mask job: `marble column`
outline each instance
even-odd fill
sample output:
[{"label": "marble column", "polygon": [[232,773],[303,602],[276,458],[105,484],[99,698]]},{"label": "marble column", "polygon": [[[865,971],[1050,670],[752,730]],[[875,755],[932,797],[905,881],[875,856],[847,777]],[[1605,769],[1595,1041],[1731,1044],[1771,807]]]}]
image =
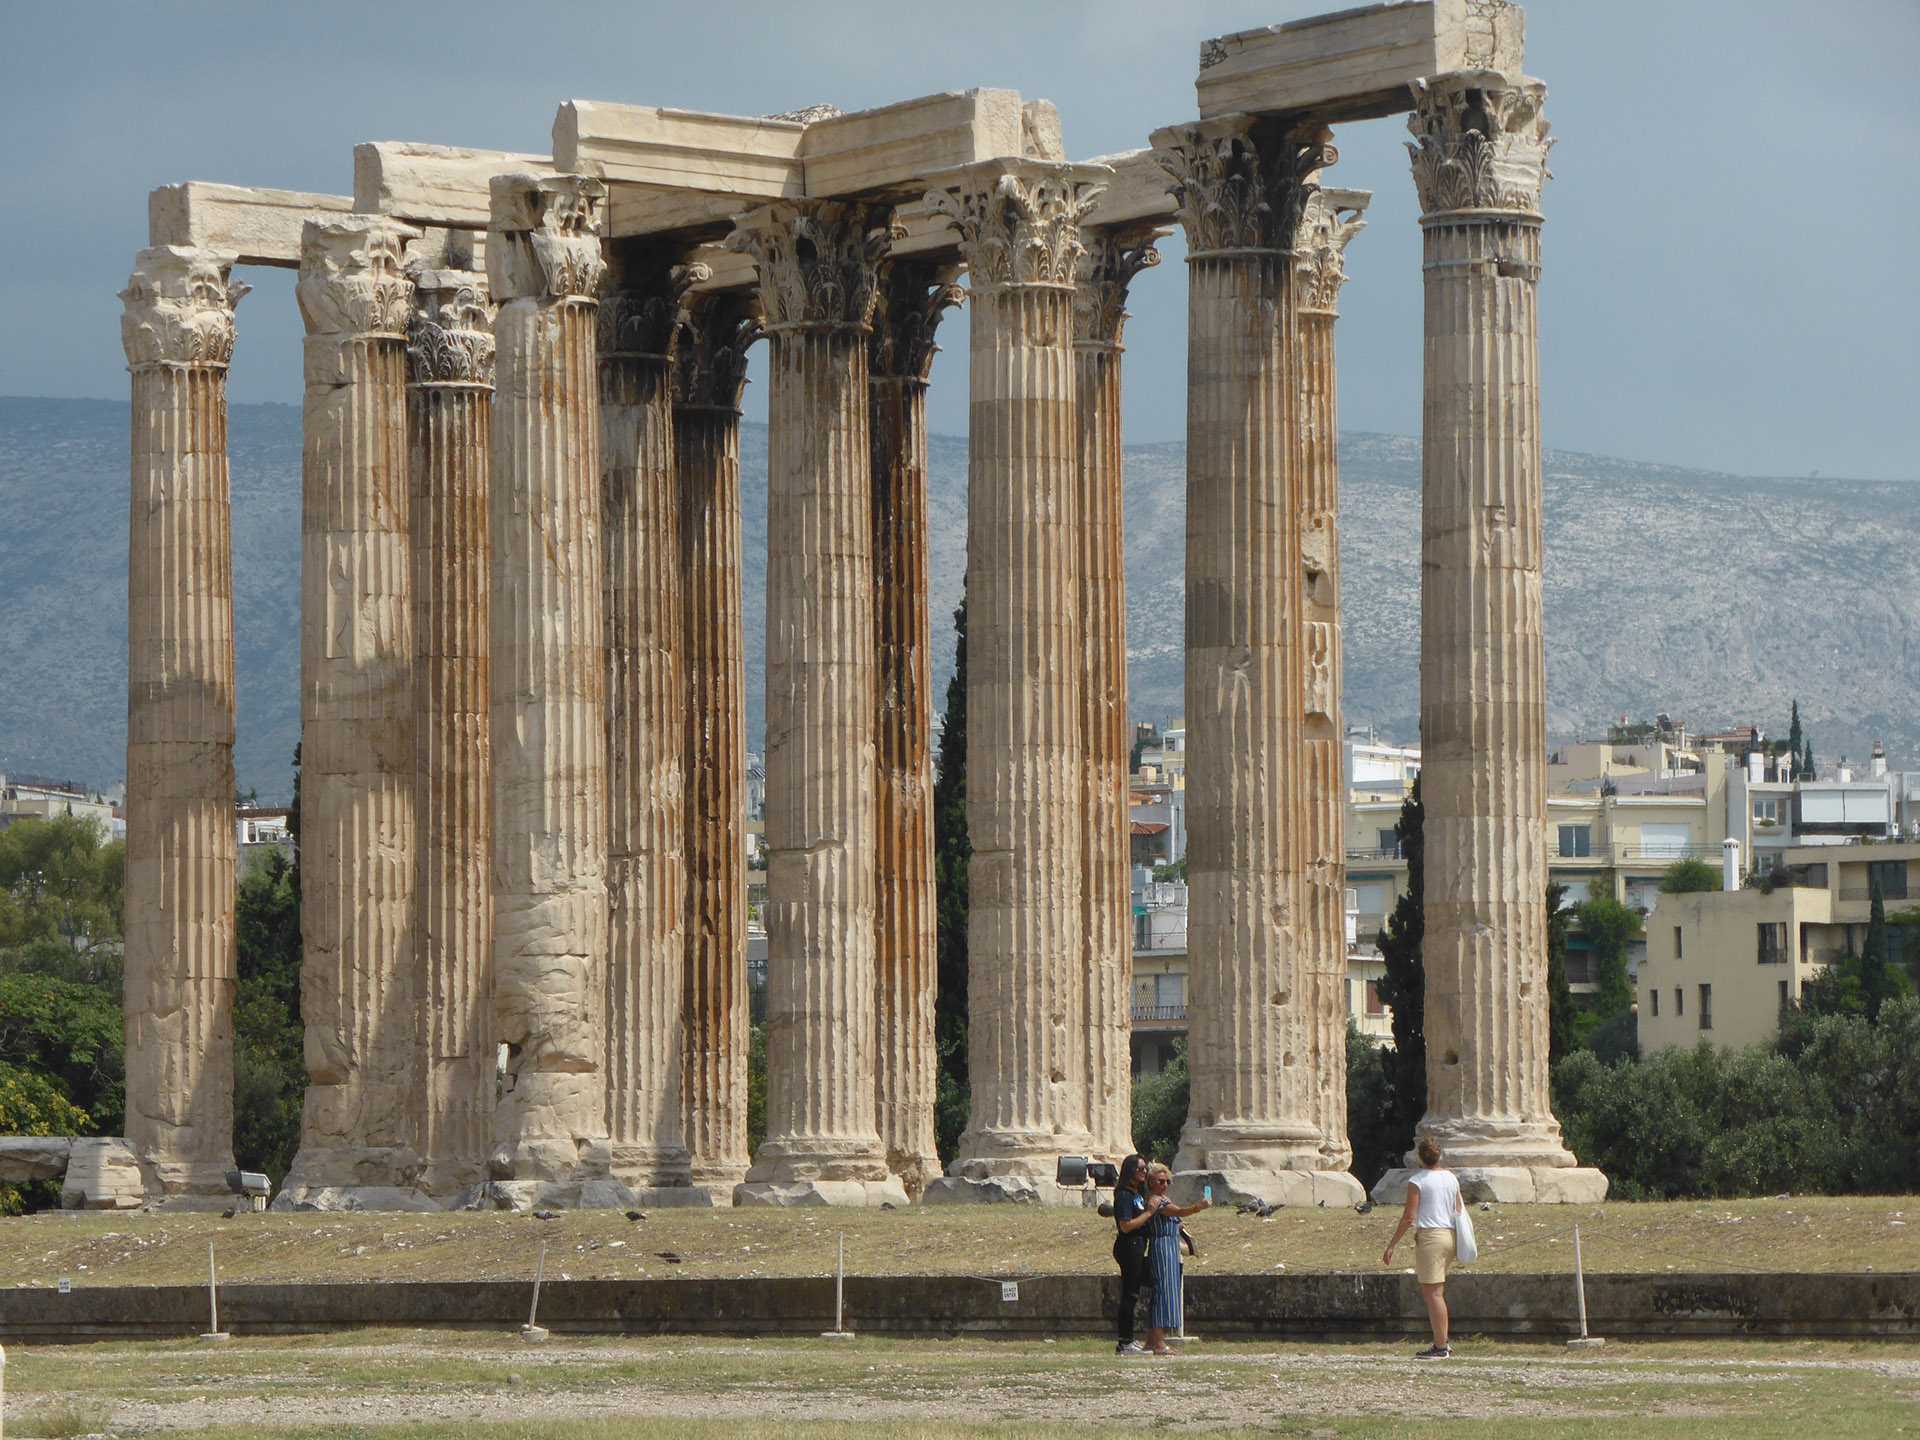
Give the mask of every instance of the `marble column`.
[{"label": "marble column", "polygon": [[1188,730],[1190,1107],[1175,1165],[1181,1195],[1211,1182],[1216,1200],[1246,1196],[1280,1204],[1357,1202],[1361,1187],[1346,1174],[1321,1170],[1321,1129],[1313,1095],[1313,1007],[1320,991],[1306,944],[1308,813],[1302,777],[1308,689],[1315,680],[1303,648],[1304,587],[1296,250],[1312,174],[1335,159],[1324,132],[1293,132],[1277,121],[1233,116],[1156,132],[1152,140],[1169,175],[1189,247],[1188,497],[1186,571],[1186,715]]},{"label": "marble column", "polygon": [[735,1199],[740,1203],[906,1203],[905,1189],[888,1171],[874,1092],[876,690],[867,341],[878,292],[878,266],[891,239],[891,207],[867,202],[804,201],[768,205],[740,219],[730,243],[754,257],[770,345],[767,676],[767,843],[769,848],[768,1135]]},{"label": "marble column", "polygon": [[1082,811],[1087,766],[1080,705],[1085,628],[1081,607],[1073,306],[1083,218],[1111,172],[1102,167],[996,161],[968,167],[926,201],[956,226],[971,293],[968,530],[968,606],[969,1032],[970,1118],[947,1176],[927,1187],[927,1200],[1011,1199],[1078,1202],[1052,1183],[1057,1155],[1089,1150]]},{"label": "marble column", "polygon": [[358,215],[305,223],[296,295],[306,328],[301,581],[302,1000],[308,1085],[303,1106],[300,1147],[281,1193],[289,1205],[341,1188],[358,1192],[359,1203],[387,1206],[418,1200],[416,1008],[420,1002],[416,964],[412,544],[407,467],[406,349],[414,286],[402,269],[404,245],[419,232],[382,216]]},{"label": "marble column", "polygon": [[[1540,197],[1549,146],[1542,83],[1491,71],[1459,71],[1430,78],[1415,87],[1409,151],[1421,206],[1425,273],[1421,642],[1422,795],[1425,807],[1425,995],[1428,1107],[1417,1132],[1437,1140],[1469,1194],[1507,1201],[1592,1201],[1605,1195],[1606,1179],[1567,1151],[1550,1104],[1544,839],[1546,739],[1537,288],[1540,271]],[[1398,1193],[1405,1172],[1389,1172],[1375,1193]]]},{"label": "marble column", "polygon": [[234,653],[226,374],[234,343],[234,307],[249,288],[229,278],[235,256],[198,248],[158,247],[140,251],[124,292],[123,342],[132,380],[128,629],[127,825],[124,900],[126,1131],[150,1196],[226,1194],[224,1174],[232,1166],[233,1004],[235,986]]},{"label": "marble column", "polygon": [[1346,1030],[1348,1017],[1344,823],[1347,802],[1339,577],[1338,432],[1334,328],[1347,244],[1362,227],[1368,192],[1316,189],[1307,200],[1297,249],[1300,415],[1302,587],[1302,646],[1307,682],[1303,737],[1304,763],[1299,779],[1307,809],[1304,925],[1305,969],[1314,983],[1310,1070],[1323,1169],[1344,1171],[1353,1161],[1347,1130]]},{"label": "marble column", "polygon": [[1082,805],[1085,1053],[1088,1072],[1087,1117],[1092,1153],[1117,1159],[1132,1151],[1131,1044],[1132,936],[1129,765],[1132,738],[1127,705],[1124,501],[1121,394],[1122,333],[1128,288],[1139,270],[1160,263],[1153,227],[1090,230],[1079,265],[1074,310],[1074,351],[1076,367],[1079,606],[1085,625],[1080,712],[1087,761]]},{"label": "marble column", "polygon": [[686,760],[684,645],[686,640],[672,400],[672,358],[688,286],[709,276],[707,266],[685,263],[684,247],[627,242],[609,246],[609,269],[598,314],[609,835],[609,962],[607,970],[606,1078],[614,1176],[631,1187],[686,1190],[691,1164],[683,1135],[682,1010],[686,894],[684,873]]},{"label": "marble column", "polygon": [[745,840],[746,836],[744,639],[741,586],[740,415],[748,349],[761,335],[757,300],[750,294],[725,293],[694,298],[674,358],[674,464],[678,480],[680,565],[686,630],[683,649],[686,798],[683,1039],[684,1130],[692,1184],[726,1205],[748,1170],[747,1114],[749,1007],[746,961]]},{"label": "marble column", "polygon": [[489,1167],[494,1189],[517,1202],[625,1204],[629,1193],[611,1180],[604,1042],[608,940],[607,883],[608,828],[596,302],[604,265],[598,235],[605,188],[592,178],[511,174],[493,177],[486,266],[496,305],[496,390],[492,430],[490,707],[494,789],[494,1014],[496,1038],[508,1046],[505,1089],[496,1111]]},{"label": "marble column", "polygon": [[927,478],[926,393],[940,317],[964,298],[952,268],[899,259],[888,263],[869,343],[872,539],[876,588],[877,744],[876,1091],[879,1127],[890,1168],[915,1198],[940,1171],[933,1126],[939,1067],[933,1024],[937,971],[933,833]]},{"label": "marble column", "polygon": [[496,1065],[491,996],[491,774],[488,665],[490,539],[488,493],[494,366],[493,311],[484,273],[427,265],[413,271],[417,301],[408,334],[408,481],[411,534],[416,843],[417,1050],[422,1070],[414,1093],[422,1188],[435,1197],[452,1197],[484,1181],[491,1135]]}]

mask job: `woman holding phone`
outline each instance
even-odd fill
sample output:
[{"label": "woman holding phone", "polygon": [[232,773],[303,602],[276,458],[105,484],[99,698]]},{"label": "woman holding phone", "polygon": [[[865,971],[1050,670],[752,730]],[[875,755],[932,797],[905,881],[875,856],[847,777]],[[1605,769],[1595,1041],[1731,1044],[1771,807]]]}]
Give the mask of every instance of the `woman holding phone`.
[{"label": "woman holding phone", "polygon": [[1212,1207],[1210,1195],[1191,1206],[1178,1206],[1169,1199],[1171,1173],[1167,1166],[1156,1161],[1147,1168],[1147,1209],[1148,1263],[1154,1289],[1148,1320],[1147,1347],[1151,1353],[1165,1357],[1175,1353],[1166,1345],[1166,1331],[1181,1327],[1182,1275],[1180,1218]]}]

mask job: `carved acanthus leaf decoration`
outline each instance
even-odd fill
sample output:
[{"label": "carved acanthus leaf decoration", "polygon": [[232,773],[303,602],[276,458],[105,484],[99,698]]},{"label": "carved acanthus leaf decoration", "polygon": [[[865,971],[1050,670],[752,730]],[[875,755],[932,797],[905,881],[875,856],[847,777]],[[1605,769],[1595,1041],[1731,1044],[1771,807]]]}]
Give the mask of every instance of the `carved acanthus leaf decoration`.
[{"label": "carved acanthus leaf decoration", "polygon": [[[1344,252],[1352,237],[1365,227],[1364,204],[1332,202],[1325,190],[1317,190],[1309,199],[1303,215],[1296,251],[1296,270],[1298,277],[1298,305],[1301,312],[1338,314],[1338,294],[1345,281]],[[1343,192],[1351,196],[1365,192]]]},{"label": "carved acanthus leaf decoration", "polygon": [[970,285],[975,295],[1006,286],[1073,286],[1083,245],[1081,222],[1106,185],[1084,178],[1068,165],[1035,162],[1014,170],[983,172],[975,184],[927,193],[928,208],[949,218],[961,237],[959,247],[968,267]]},{"label": "carved acanthus leaf decoration", "polygon": [[352,216],[338,220],[308,221],[303,226],[296,298],[309,335],[405,337],[413,308],[413,281],[405,270],[405,246],[419,231],[384,217]]},{"label": "carved acanthus leaf decoration", "polygon": [[1126,314],[1126,302],[1131,281],[1141,270],[1159,265],[1161,257],[1156,247],[1157,234],[1151,229],[1116,232],[1101,230],[1087,232],[1085,248],[1078,265],[1074,303],[1074,337],[1076,345],[1118,349]]},{"label": "carved acanthus leaf decoration", "polygon": [[711,268],[702,262],[675,263],[672,256],[655,256],[610,267],[596,322],[598,353],[602,360],[619,356],[646,356],[670,359],[680,329],[686,318],[686,299],[691,287],[711,278]]},{"label": "carved acanthus leaf decoration", "polygon": [[488,299],[485,276],[472,271],[416,271],[416,309],[407,335],[410,382],[416,386],[433,385],[491,387],[494,380],[495,342],[493,332],[493,308]]},{"label": "carved acanthus leaf decoration", "polygon": [[1234,117],[1156,132],[1155,159],[1168,172],[1179,218],[1187,233],[1190,255],[1253,250],[1292,251],[1307,198],[1316,187],[1309,178],[1339,158],[1326,130],[1297,132],[1248,117]]},{"label": "carved acanthus leaf decoration", "polygon": [[749,254],[756,262],[766,327],[770,331],[802,325],[868,327],[879,293],[879,265],[901,229],[894,224],[892,205],[857,201],[782,201],[762,208],[741,219],[727,242],[728,248]]},{"label": "carved acanthus leaf decoration", "polygon": [[1495,71],[1460,71],[1413,84],[1414,109],[1407,122],[1415,140],[1408,143],[1413,175],[1424,215],[1430,216],[1457,211],[1502,211],[1537,217],[1544,180],[1551,177],[1545,162],[1553,142],[1542,112],[1546,90],[1539,80],[1516,80]]},{"label": "carved acanthus leaf decoration", "polygon": [[252,287],[231,279],[234,254],[184,247],[159,246],[140,251],[126,288],[118,295],[123,303],[123,344],[131,371],[163,366],[227,367],[235,344],[234,308]]},{"label": "carved acanthus leaf decoration", "polygon": [[882,301],[877,308],[869,341],[869,373],[872,378],[893,377],[928,380],[933,356],[939,351],[934,336],[945,311],[964,302],[966,291],[956,283],[957,267],[898,260],[883,265]]},{"label": "carved acanthus leaf decoration", "polygon": [[523,298],[592,303],[599,294],[605,264],[600,243],[601,214],[606,192],[603,183],[587,177],[513,174],[495,176],[491,182],[492,214],[486,255],[490,288],[497,303]]},{"label": "carved acanthus leaf decoration", "polygon": [[695,297],[685,309],[673,365],[673,402],[678,406],[739,411],[746,378],[748,348],[765,333],[756,300],[751,296],[725,292]]}]

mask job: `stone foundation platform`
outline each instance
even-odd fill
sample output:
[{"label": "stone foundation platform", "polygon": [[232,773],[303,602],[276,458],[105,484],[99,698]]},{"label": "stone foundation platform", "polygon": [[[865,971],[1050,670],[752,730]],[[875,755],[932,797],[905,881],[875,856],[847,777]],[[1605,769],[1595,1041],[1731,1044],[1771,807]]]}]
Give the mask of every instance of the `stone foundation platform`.
[{"label": "stone foundation platform", "polygon": [[1185,1205],[1199,1202],[1206,1187],[1211,1186],[1214,1207],[1231,1207],[1255,1202],[1277,1207],[1352,1207],[1366,1200],[1366,1192],[1354,1175],[1342,1171],[1190,1170],[1175,1173],[1169,1192],[1175,1203]]},{"label": "stone foundation platform", "polygon": [[1025,1175],[1012,1174],[981,1178],[945,1176],[929,1182],[922,1195],[922,1203],[927,1205],[982,1204],[1003,1203],[1083,1208],[1092,1192],[1082,1187],[1062,1187],[1047,1179],[1038,1180]]},{"label": "stone foundation platform", "polygon": [[[1610,1184],[1603,1173],[1594,1167],[1511,1166],[1450,1167],[1460,1183],[1463,1198],[1469,1202],[1589,1204],[1605,1200]],[[1370,1196],[1377,1205],[1404,1204],[1410,1168],[1398,1168],[1388,1171],[1374,1186]]]},{"label": "stone foundation platform", "polygon": [[819,1179],[743,1182],[734,1189],[731,1202],[737,1206],[799,1207],[804,1206],[834,1206],[850,1208],[879,1208],[885,1206],[904,1209],[911,1203],[903,1183],[896,1176],[883,1180],[829,1180]]}]

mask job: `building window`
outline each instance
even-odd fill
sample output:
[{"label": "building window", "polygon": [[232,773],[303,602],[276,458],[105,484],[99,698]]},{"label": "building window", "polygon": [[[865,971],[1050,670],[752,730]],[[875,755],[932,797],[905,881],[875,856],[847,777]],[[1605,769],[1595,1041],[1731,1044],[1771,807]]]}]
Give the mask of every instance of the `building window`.
[{"label": "building window", "polygon": [[1683,958],[1683,936],[1682,927],[1676,925],[1673,929],[1674,943],[1674,955],[1676,959]]},{"label": "building window", "polygon": [[1649,989],[1650,1010],[1652,1018],[1659,1018],[1659,992],[1657,988]]},{"label": "building window", "polygon": [[1559,853],[1562,857],[1582,858],[1591,857],[1591,825],[1562,824],[1558,827]]},{"label": "building window", "polygon": [[1712,993],[1711,984],[1701,983],[1699,987],[1699,1003],[1698,1026],[1701,1031],[1713,1029],[1711,1005]]},{"label": "building window", "polygon": [[1903,860],[1870,862],[1868,866],[1869,884],[1878,883],[1882,897],[1887,900],[1908,898],[1907,863]]},{"label": "building window", "polygon": [[1753,803],[1753,818],[1756,823],[1763,825],[1776,825],[1779,821],[1779,797],[1755,797]]},{"label": "building window", "polygon": [[1377,848],[1382,852],[1388,854],[1396,854],[1399,841],[1398,826],[1390,828],[1377,828],[1376,832],[1377,842]]},{"label": "building window", "polygon": [[1788,952],[1787,927],[1785,922],[1764,922],[1757,925],[1758,936],[1757,961],[1763,965],[1787,963],[1789,956]]},{"label": "building window", "polygon": [[1368,979],[1365,983],[1366,1003],[1366,1013],[1370,1016],[1380,1016],[1385,1013],[1386,1008],[1380,997],[1377,981]]},{"label": "building window", "polygon": [[1675,1017],[1684,1017],[1684,989],[1680,986],[1674,986]]}]

